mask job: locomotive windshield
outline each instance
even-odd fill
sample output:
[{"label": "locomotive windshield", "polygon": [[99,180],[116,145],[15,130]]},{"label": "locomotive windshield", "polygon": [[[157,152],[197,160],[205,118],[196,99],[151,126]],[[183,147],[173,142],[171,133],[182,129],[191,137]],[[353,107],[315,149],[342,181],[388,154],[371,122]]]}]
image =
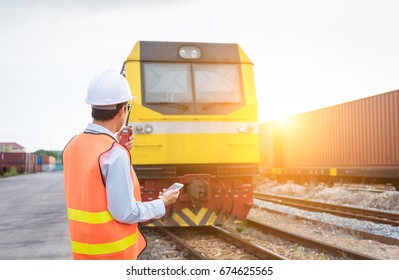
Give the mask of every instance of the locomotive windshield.
[{"label": "locomotive windshield", "polygon": [[166,114],[224,114],[235,110],[243,105],[243,96],[241,86],[241,78],[238,64],[198,64],[176,63],[153,63],[148,62],[143,64],[143,105],[159,112]]}]

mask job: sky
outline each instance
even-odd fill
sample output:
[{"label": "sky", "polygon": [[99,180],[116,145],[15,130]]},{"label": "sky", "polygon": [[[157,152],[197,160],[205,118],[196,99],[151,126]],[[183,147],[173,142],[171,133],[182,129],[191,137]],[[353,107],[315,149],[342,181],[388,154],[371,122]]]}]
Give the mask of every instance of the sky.
[{"label": "sky", "polygon": [[259,105],[259,123],[330,106],[390,91],[399,89],[399,16],[399,0],[335,0],[331,1],[315,0],[150,0],[79,1],[30,0],[1,0],[0,7],[0,142],[17,142],[31,152],[41,149],[50,150],[61,150],[73,136],[82,131],[91,120],[91,108],[85,102],[88,83],[96,74],[105,69],[120,70],[124,61],[138,40],[238,43],[254,64],[255,82]]}]

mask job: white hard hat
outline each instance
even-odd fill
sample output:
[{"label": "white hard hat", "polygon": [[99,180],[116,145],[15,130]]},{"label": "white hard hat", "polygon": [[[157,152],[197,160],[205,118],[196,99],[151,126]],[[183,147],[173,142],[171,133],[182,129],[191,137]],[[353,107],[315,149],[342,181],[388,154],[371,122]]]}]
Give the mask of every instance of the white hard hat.
[{"label": "white hard hat", "polygon": [[113,109],[111,105],[117,104],[129,101],[133,99],[128,82],[127,81],[124,76],[123,76],[114,70],[108,70],[101,73],[94,78],[90,83],[88,87],[87,94],[86,103],[91,105],[96,108]]}]

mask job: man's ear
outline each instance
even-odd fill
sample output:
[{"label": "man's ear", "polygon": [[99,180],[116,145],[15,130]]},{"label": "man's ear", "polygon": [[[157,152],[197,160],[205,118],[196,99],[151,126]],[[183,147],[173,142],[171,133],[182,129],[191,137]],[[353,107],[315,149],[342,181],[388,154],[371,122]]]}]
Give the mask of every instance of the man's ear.
[{"label": "man's ear", "polygon": [[118,112],[118,115],[123,115],[125,111],[125,106],[122,106]]}]

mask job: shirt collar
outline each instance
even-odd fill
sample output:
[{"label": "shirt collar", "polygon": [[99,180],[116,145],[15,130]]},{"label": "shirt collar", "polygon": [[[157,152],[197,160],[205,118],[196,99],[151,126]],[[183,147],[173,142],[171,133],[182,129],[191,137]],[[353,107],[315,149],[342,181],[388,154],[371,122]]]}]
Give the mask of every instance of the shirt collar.
[{"label": "shirt collar", "polygon": [[89,123],[86,128],[85,131],[85,132],[97,134],[106,134],[112,137],[116,140],[116,139],[113,133],[106,128],[102,126],[97,124]]}]

